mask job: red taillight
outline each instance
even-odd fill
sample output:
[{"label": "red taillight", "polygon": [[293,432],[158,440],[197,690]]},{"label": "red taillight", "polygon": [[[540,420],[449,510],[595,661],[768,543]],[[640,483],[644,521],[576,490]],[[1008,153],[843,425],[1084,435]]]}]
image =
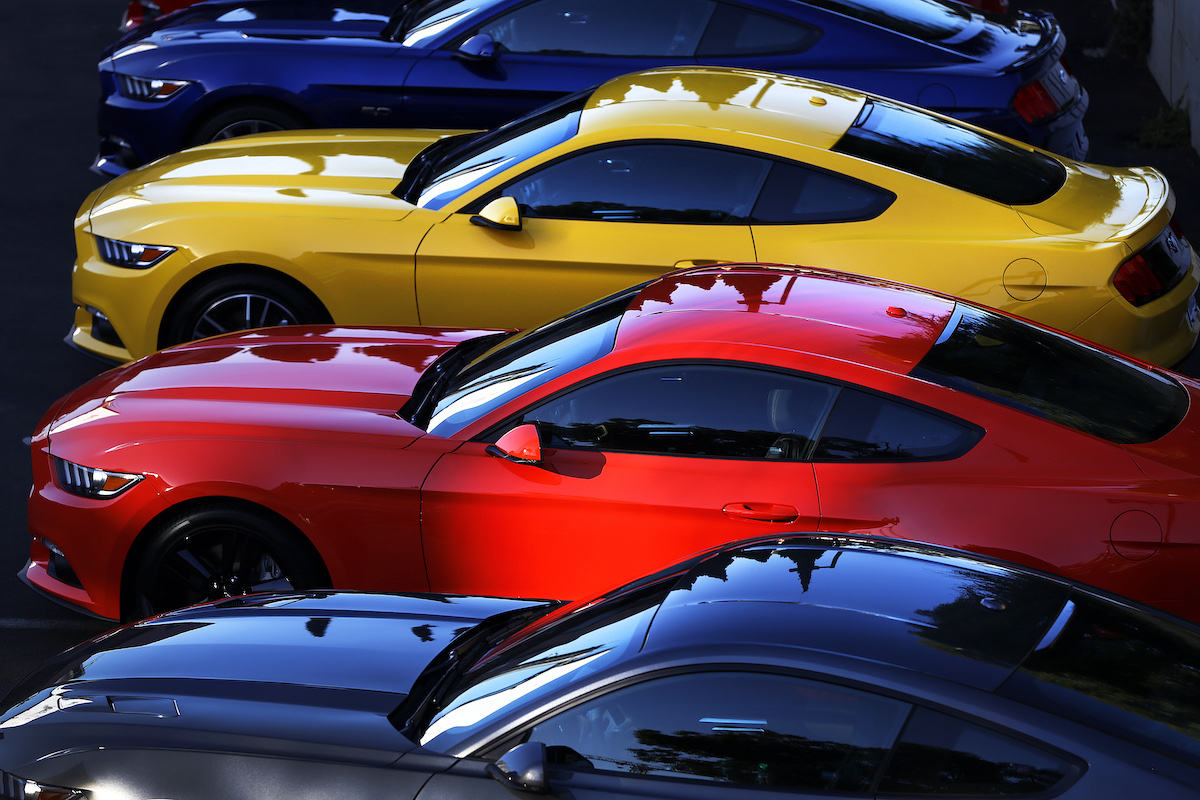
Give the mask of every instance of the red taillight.
[{"label": "red taillight", "polygon": [[1143,256],[1139,254],[1126,261],[1117,271],[1114,277],[1114,285],[1124,298],[1137,307],[1142,305],[1162,294],[1163,288],[1161,282],[1151,269],[1149,264]]},{"label": "red taillight", "polygon": [[1014,99],[1014,109],[1028,122],[1036,122],[1056,114],[1060,108],[1058,102],[1054,99],[1041,82],[1036,80],[1020,88]]}]

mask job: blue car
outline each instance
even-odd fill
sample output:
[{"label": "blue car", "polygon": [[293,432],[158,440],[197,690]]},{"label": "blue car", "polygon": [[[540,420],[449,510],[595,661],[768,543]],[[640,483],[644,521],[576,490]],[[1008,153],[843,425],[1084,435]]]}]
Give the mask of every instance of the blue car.
[{"label": "blue car", "polygon": [[816,78],[921,105],[1072,158],[1085,159],[1088,143],[1082,122],[1089,98],[1062,60],[1066,39],[1050,14],[997,15],[950,0],[408,0],[391,12],[396,0],[219,0],[188,7],[137,28],[108,50],[101,61],[100,151],[93,169],[112,176],[184,147],[253,132],[314,127],[491,128],[559,97],[626,73],[662,65],[717,65],[767,70]]}]

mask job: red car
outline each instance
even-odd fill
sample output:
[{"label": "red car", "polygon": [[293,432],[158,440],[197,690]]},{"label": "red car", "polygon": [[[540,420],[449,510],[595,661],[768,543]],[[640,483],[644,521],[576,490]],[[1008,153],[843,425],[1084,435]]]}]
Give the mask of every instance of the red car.
[{"label": "red car", "polygon": [[[199,0],[130,0],[122,19],[120,29],[125,32],[142,24],[153,20],[165,14],[193,4]],[[1009,0],[958,0],[985,11],[1000,13],[1008,12]]]},{"label": "red car", "polygon": [[1200,384],[1008,316],[923,290],[861,277],[800,268],[745,265],[696,268],[651,281],[524,334],[453,329],[298,327],[244,332],[181,345],[101,375],[51,408],[32,438],[35,482],[27,510],[33,545],[23,577],[37,589],[105,618],[129,618],[201,600],[263,589],[334,587],[575,599],[646,573],[702,548],[775,530],[867,532],[959,547],[1040,567],[1200,620],[1200,482],[1197,477]]}]

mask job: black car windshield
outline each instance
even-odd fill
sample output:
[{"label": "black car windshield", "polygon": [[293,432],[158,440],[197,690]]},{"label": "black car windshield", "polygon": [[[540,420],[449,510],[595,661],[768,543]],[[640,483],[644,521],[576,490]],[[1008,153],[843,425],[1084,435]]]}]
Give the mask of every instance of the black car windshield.
[{"label": "black car windshield", "polygon": [[952,0],[805,0],[808,4],[849,16],[893,31],[927,41],[944,41],[960,36],[971,20],[970,9]]},{"label": "black car windshield", "polygon": [[1006,205],[1029,205],[1043,202],[1055,194],[1065,183],[1067,173],[1063,165],[1047,154],[1023,148],[949,120],[878,98],[872,98],[867,102],[856,121],[833,147],[835,151],[896,169]]},{"label": "black car windshield", "polygon": [[448,380],[444,390],[428,402],[428,420],[417,416],[410,421],[435,435],[450,436],[517,396],[596,359],[612,350],[621,316],[641,289],[640,285],[612,296],[538,328],[508,338],[464,367]]},{"label": "black car windshield", "polygon": [[591,94],[589,90],[574,94],[486,133],[469,139],[460,147],[441,155],[429,171],[428,178],[421,176],[421,184],[407,189],[402,196],[412,201],[414,193],[416,205],[436,211],[465,192],[500,172],[569,139],[577,132],[582,108]]},{"label": "black car windshield", "polygon": [[1189,404],[1188,392],[1174,379],[1051,331],[960,303],[938,341],[912,371],[912,376],[983,397],[1120,444],[1144,443],[1162,437],[1181,423]]},{"label": "black car windshield", "polygon": [[700,555],[623,587],[602,599],[575,602],[551,611],[515,633],[456,676],[437,708],[418,716],[422,724],[406,733],[423,745],[440,752],[451,752],[463,741],[474,740],[494,726],[511,721],[511,714],[495,713],[551,696],[562,696],[569,686],[580,684],[599,671],[629,657],[641,647],[652,618],[665,597],[688,571],[709,554]]},{"label": "black car windshield", "polygon": [[1200,761],[1200,635],[1195,628],[1147,614],[1127,606],[1077,593],[1041,642],[997,693],[1192,762]]}]

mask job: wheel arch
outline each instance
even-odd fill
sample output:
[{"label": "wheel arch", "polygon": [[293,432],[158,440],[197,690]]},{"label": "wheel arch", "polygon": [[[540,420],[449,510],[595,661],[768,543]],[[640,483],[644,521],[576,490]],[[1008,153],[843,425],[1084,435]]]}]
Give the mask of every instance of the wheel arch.
[{"label": "wheel arch", "polygon": [[285,516],[259,503],[238,497],[215,495],[188,499],[162,510],[143,526],[129,547],[122,565],[120,584],[120,615],[123,622],[132,621],[134,601],[134,584],[138,565],[152,541],[164,528],[168,522],[182,516],[206,510],[233,509],[263,517],[285,528],[296,545],[313,558],[323,571],[326,585],[331,583],[328,564],[320,551],[310,538],[295,524]]},{"label": "wheel arch", "polygon": [[260,93],[261,89],[254,89],[254,93],[225,94],[219,98],[209,98],[202,108],[196,110],[186,124],[179,141],[181,149],[202,144],[193,140],[199,130],[217,116],[241,108],[268,108],[293,117],[302,123],[301,128],[312,128],[321,127],[293,98],[290,94],[278,96]]},{"label": "wheel arch", "polygon": [[332,322],[332,317],[326,304],[312,288],[292,275],[274,268],[248,263],[233,263],[207,269],[189,278],[172,296],[159,320],[156,341],[157,350],[169,345],[167,334],[181,308],[193,294],[200,290],[207,284],[227,278],[260,278],[283,282],[304,295],[321,310],[327,320]]}]

